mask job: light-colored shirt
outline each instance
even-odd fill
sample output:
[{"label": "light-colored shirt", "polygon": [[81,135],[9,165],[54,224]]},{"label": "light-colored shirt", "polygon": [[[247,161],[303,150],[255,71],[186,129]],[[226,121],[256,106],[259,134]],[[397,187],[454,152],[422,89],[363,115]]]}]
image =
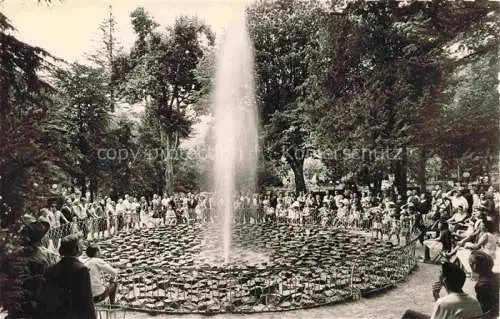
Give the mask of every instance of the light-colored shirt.
[{"label": "light-colored shirt", "polygon": [[62,211],[56,210],[54,214],[54,224],[53,222],[54,227],[59,227],[61,224],[61,219],[62,219],[66,222],[64,223],[68,223],[67,219],[65,217],[61,212]]},{"label": "light-colored shirt", "polygon": [[491,256],[494,261],[496,258],[497,240],[497,238],[494,234],[490,233],[484,233],[479,240],[479,242],[483,242],[483,245],[482,250],[486,253]]},{"label": "light-colored shirt", "polygon": [[73,210],[75,214],[78,218],[80,220],[86,219],[87,217],[87,213],[83,205],[80,204],[73,206]]},{"label": "light-colored shirt", "polygon": [[453,208],[457,210],[458,206],[462,206],[465,212],[468,209],[469,205],[465,197],[461,196],[456,196],[458,197],[452,197],[451,200]]},{"label": "light-colored shirt", "polygon": [[107,262],[100,258],[94,257],[92,258],[88,258],[85,262],[85,264],[89,270],[91,284],[91,288],[93,297],[99,296],[104,293],[105,289],[103,282],[103,274],[107,273],[115,277],[118,271],[111,267]]},{"label": "light-colored shirt", "polygon": [[479,302],[465,293],[451,293],[447,295],[438,299],[435,304],[431,317],[431,319],[469,319],[478,317],[482,314],[482,310]]}]

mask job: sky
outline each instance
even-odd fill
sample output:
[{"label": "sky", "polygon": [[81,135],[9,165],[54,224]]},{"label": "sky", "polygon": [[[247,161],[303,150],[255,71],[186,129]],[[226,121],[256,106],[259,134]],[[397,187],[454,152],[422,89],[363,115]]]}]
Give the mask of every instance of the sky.
[{"label": "sky", "polygon": [[251,0],[107,0],[52,0],[52,4],[40,3],[36,0],[0,0],[0,11],[8,17],[17,30],[14,35],[21,40],[30,44],[42,47],[54,55],[64,59],[69,62],[77,61],[84,62],[86,53],[90,53],[95,49],[100,37],[98,26],[109,14],[108,8],[110,4],[117,23],[117,37],[124,48],[130,48],[135,39],[130,19],[130,14],[136,7],[144,7],[149,14],[163,27],[172,24],[178,15],[196,15],[210,25],[216,33],[221,33],[225,27],[231,23],[233,17],[240,13]]},{"label": "sky", "polygon": [[[32,45],[42,47],[53,55],[63,59],[70,63],[76,61],[82,63],[86,63],[86,54],[92,53],[96,48],[100,38],[99,25],[109,14],[110,4],[117,23],[117,37],[121,45],[126,49],[130,48],[135,40],[135,36],[130,21],[130,14],[136,7],[144,7],[162,28],[172,24],[179,15],[196,15],[210,25],[217,34],[221,34],[228,25],[243,12],[244,7],[253,0],[101,0],[52,0],[52,4],[40,3],[36,0],[0,0],[0,11],[7,16],[17,30],[14,34],[17,38]],[[203,143],[205,134],[208,130],[208,121],[207,117],[202,117],[199,123],[194,125],[192,137],[184,142],[186,148],[193,147],[198,144]],[[142,111],[143,105],[121,105],[117,111],[117,115],[127,113],[131,115]]]}]

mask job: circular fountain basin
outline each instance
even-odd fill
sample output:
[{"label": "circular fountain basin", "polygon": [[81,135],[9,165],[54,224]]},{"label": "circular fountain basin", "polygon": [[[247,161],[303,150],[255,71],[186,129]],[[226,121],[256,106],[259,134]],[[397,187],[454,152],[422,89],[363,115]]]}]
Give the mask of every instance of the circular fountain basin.
[{"label": "circular fountain basin", "polygon": [[233,244],[229,260],[225,260],[217,249],[216,238],[206,237],[206,227],[198,225],[180,225],[138,230],[131,233],[122,233],[100,244],[103,255],[112,265],[120,270],[120,283],[117,301],[122,306],[143,311],[165,313],[206,313],[229,312],[237,313],[292,310],[336,303],[352,299],[362,292],[388,287],[408,273],[408,269],[401,271],[401,253],[390,244],[373,241],[363,236],[332,228],[271,225],[242,224],[233,226]]}]

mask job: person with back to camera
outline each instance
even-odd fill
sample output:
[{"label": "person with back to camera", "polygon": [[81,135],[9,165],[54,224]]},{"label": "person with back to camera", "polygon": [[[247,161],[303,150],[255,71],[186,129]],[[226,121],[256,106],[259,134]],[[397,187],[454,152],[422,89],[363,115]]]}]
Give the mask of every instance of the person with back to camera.
[{"label": "person with back to camera", "polygon": [[58,263],[48,268],[45,273],[45,285],[43,293],[44,298],[42,305],[44,312],[41,318],[52,319],[58,318],[63,319],[96,319],[96,315],[92,295],[91,284],[89,270],[78,258],[82,252],[80,241],[81,234],[74,234],[64,237],[61,241],[59,252],[62,257]]},{"label": "person with back to camera", "polygon": [[[98,246],[94,245],[89,245],[86,250],[86,254],[88,258],[85,263],[89,270],[90,276],[92,293],[94,302],[97,303],[102,301],[109,297],[110,304],[114,304],[117,287],[116,279],[118,272],[100,257],[100,250]],[[103,283],[104,275],[105,273],[112,276],[110,283],[106,287]]]}]

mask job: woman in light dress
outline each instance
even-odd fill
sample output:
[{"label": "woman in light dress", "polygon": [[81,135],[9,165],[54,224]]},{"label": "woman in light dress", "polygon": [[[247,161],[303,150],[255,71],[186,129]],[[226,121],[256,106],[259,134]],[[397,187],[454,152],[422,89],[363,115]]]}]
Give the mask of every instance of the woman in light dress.
[{"label": "woman in light dress", "polygon": [[286,223],[287,215],[287,211],[284,205],[284,201],[283,198],[279,197],[277,201],[276,211],[277,221],[279,224]]},{"label": "woman in light dress", "polygon": [[298,201],[295,201],[290,207],[288,211],[288,218],[290,223],[292,224],[296,224],[299,220],[300,216],[299,211],[300,205]]},{"label": "woman in light dress", "polygon": [[172,205],[170,203],[167,207],[166,213],[166,217],[165,224],[168,225],[175,225],[177,222],[177,217]]},{"label": "woman in light dress", "polygon": [[206,206],[205,199],[203,196],[200,196],[200,197],[197,204],[195,208],[195,214],[198,221],[199,222],[204,222],[205,220],[204,216],[205,218],[204,207]]},{"label": "woman in light dress", "polygon": [[301,223],[310,223],[311,216],[313,208],[314,201],[312,195],[310,194],[305,198],[304,203],[304,207],[302,213]]},{"label": "woman in light dress", "polygon": [[381,203],[380,202],[379,206],[372,208],[373,223],[372,224],[372,231],[376,238],[378,239],[380,234],[380,239],[384,238],[383,237],[383,224],[382,226],[383,218],[383,204]]},{"label": "woman in light dress", "polygon": [[325,203],[321,205],[319,209],[319,214],[321,225],[325,228],[330,220],[330,212],[326,204],[327,203]]}]

